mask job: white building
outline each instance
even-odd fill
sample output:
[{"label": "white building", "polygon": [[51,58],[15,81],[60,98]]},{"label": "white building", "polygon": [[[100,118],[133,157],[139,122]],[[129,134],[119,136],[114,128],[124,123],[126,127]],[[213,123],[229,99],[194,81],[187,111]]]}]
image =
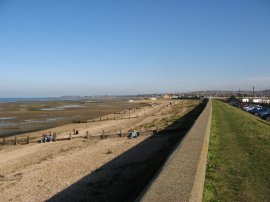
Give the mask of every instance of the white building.
[{"label": "white building", "polygon": [[270,104],[270,99],[264,99],[263,102],[264,103]]},{"label": "white building", "polygon": [[262,103],[264,101],[262,99],[258,98],[254,99],[253,98],[253,103]]}]

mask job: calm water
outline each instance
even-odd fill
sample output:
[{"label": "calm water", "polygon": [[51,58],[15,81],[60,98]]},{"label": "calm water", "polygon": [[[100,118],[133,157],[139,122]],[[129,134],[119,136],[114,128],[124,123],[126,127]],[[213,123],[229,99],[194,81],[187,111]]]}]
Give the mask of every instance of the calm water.
[{"label": "calm water", "polygon": [[0,98],[0,103],[10,102],[25,101],[58,101],[56,100],[63,101],[72,101],[81,100],[78,98],[65,98],[57,97],[53,97],[51,98]]}]

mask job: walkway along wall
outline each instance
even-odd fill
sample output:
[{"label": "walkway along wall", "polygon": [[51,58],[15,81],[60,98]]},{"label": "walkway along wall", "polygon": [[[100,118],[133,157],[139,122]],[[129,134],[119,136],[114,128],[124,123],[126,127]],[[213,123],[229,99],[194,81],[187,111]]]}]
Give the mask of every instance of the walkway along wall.
[{"label": "walkway along wall", "polygon": [[172,153],[164,165],[152,180],[142,194],[137,199],[137,201],[163,201],[191,201],[197,202],[202,200],[203,189],[204,183],[207,159],[209,139],[211,119],[212,109],[211,99],[205,108],[181,143],[177,145]]}]

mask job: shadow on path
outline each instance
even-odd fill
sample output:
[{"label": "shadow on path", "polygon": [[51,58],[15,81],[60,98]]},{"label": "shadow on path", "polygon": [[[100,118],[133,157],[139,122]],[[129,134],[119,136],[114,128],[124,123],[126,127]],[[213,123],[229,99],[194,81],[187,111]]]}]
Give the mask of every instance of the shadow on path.
[{"label": "shadow on path", "polygon": [[119,202],[124,201],[126,202],[135,200],[148,184],[154,175],[165,162],[167,158],[175,146],[179,144],[189,129],[205,107],[206,103],[202,103],[196,107],[190,112],[168,127],[176,126],[178,130],[168,133],[161,131],[145,140],[104,165],[73,184],[69,187],[47,200],[48,202],[59,201],[89,201],[93,202],[98,201],[115,201]]}]

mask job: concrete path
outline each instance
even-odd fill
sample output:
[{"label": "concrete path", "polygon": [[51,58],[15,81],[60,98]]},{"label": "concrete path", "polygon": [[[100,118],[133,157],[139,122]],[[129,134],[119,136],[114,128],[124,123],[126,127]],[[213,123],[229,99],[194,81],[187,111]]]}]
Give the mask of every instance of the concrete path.
[{"label": "concrete path", "polygon": [[205,173],[207,158],[208,147],[210,128],[212,108],[211,99],[204,110],[180,144],[175,147],[175,149],[159,172],[141,195],[137,199],[137,201],[156,201],[154,202],[163,201],[192,201],[197,202],[202,200],[203,187],[204,183]]}]

